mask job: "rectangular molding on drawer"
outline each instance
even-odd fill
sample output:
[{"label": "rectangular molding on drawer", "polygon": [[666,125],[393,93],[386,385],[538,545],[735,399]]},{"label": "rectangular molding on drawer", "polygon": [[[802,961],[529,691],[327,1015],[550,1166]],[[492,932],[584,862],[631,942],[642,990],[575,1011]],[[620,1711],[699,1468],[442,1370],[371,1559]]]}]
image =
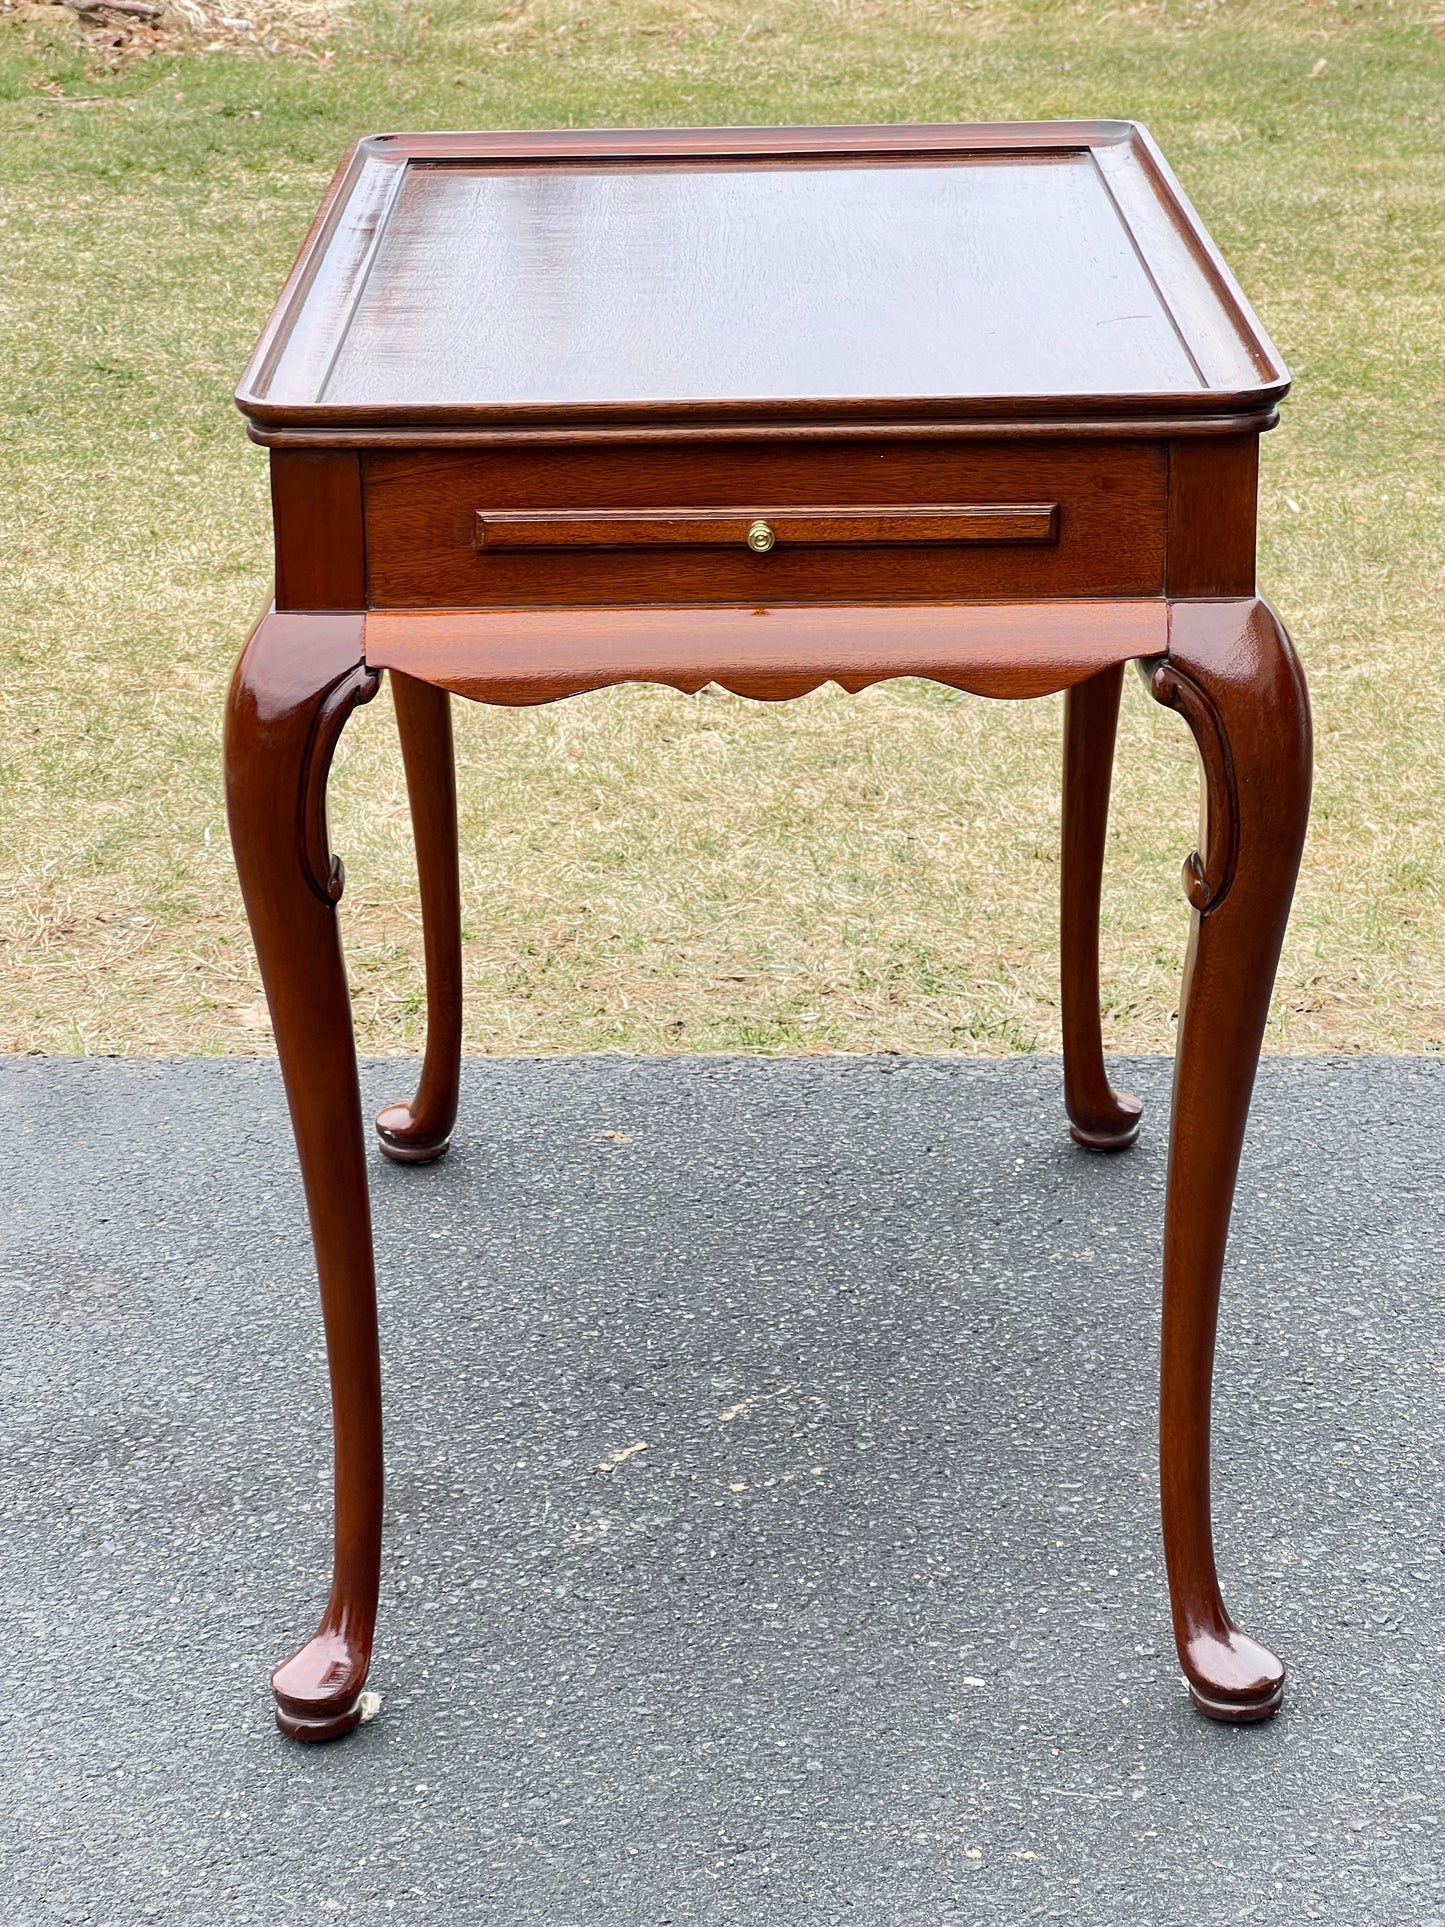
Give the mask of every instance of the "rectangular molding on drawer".
[{"label": "rectangular molding on drawer", "polygon": [[373,608],[878,603],[1158,595],[1163,589],[1168,459],[1164,441],[1129,439],[939,441],[921,438],[823,444],[800,441],[550,446],[369,450],[362,456],[368,603]]},{"label": "rectangular molding on drawer", "polygon": [[1057,506],[1053,504],[943,504],[926,506],[784,507],[622,510],[477,510],[477,547],[490,549],[579,548],[651,546],[743,546],[762,554],[777,545],[940,543],[975,542],[1054,542],[1057,538]]}]

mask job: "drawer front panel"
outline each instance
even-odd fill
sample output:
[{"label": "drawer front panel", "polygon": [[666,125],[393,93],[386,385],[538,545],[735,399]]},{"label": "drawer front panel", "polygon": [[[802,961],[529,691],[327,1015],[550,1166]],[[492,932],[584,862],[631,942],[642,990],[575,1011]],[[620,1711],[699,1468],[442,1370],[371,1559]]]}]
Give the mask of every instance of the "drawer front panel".
[{"label": "drawer front panel", "polygon": [[797,443],[506,448],[464,451],[375,451],[364,458],[368,601],[373,608],[890,601],[1159,594],[1163,581],[1167,457],[1164,444],[1144,442]]}]

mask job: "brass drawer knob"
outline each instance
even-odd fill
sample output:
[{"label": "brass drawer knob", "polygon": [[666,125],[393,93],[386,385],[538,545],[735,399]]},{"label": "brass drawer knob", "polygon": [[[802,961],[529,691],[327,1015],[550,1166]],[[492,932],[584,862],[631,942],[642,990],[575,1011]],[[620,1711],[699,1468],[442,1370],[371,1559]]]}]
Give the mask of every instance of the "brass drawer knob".
[{"label": "brass drawer knob", "polygon": [[755,553],[764,554],[771,550],[775,543],[776,538],[774,530],[766,520],[759,519],[752,522],[747,531],[746,538],[747,546]]}]

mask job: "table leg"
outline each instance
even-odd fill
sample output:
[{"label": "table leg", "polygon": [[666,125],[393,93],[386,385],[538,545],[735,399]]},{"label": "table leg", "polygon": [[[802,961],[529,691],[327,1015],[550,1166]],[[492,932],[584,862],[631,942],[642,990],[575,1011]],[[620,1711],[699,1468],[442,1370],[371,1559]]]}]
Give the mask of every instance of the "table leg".
[{"label": "table leg", "polygon": [[1065,698],[1063,811],[1061,878],[1061,1004],[1066,1108],[1074,1141],[1091,1150],[1122,1150],[1138,1139],[1142,1106],[1136,1097],[1112,1089],[1104,1065],[1099,1004],[1099,914],[1110,788],[1123,668],[1119,663],[1067,690]]},{"label": "table leg", "polygon": [[1268,1718],[1282,1701],[1284,1666],[1234,1625],[1221,1599],[1213,1552],[1210,1498],[1210,1407],[1218,1300],[1233,1196],[1257,1062],[1305,833],[1310,788],[1311,736],[1306,685],[1286,634],[1264,602],[1240,600],[1173,604],[1168,656],[1146,667],[1154,697],[1184,714],[1197,740],[1204,772],[1205,849],[1184,864],[1185,889],[1194,910],[1180,1008],[1166,1205],[1161,1383],[1161,1478],[1164,1537],[1177,1648],[1191,1693],[1200,1711],[1224,1721]]},{"label": "table leg", "polygon": [[375,1120],[383,1152],[398,1163],[428,1163],[446,1153],[458,1111],[462,1020],[462,966],[456,794],[450,699],[446,691],[396,671],[391,681],[410,800],[422,908],[427,1002],[427,1031],[423,1068],[417,1091],[410,1101],[391,1104]]},{"label": "table leg", "polygon": [[225,774],[231,838],[271,1016],[299,1157],[316,1257],[330,1369],[334,1435],[335,1520],[333,1578],[329,1601],[316,1635],[272,1675],[278,1724],[301,1739],[329,1739],[356,1725],[370,1657],[378,1594],[382,1500],[382,1434],[374,1268],[363,1131],[349,996],[335,911],[344,878],[326,840],[325,784],[334,747],[351,709],[373,696],[380,680],[362,661],[359,617],[271,613],[254,630],[232,680],[225,722]]}]

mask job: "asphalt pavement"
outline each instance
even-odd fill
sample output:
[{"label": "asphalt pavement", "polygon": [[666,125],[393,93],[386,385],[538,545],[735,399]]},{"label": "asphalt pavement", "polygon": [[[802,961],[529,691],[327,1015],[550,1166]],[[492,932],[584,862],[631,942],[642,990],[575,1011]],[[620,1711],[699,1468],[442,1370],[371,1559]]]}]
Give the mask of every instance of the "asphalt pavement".
[{"label": "asphalt pavement", "polygon": [[[1067,1140],[1051,1060],[471,1060],[455,1151],[435,1168],[373,1165],[388,1424],[388,1497],[375,1721],[333,1747],[299,1749],[272,1726],[267,1671],[310,1631],[326,1593],[330,1443],[319,1317],[291,1141],[272,1063],[4,1059],[0,1373],[0,1921],[196,1927],[634,1927],[895,1927],[1210,1927],[1234,1921],[1445,1927],[1445,1062],[1424,1059],[1268,1060],[1262,1070],[1231,1245],[1216,1389],[1217,1544],[1233,1612],[1290,1665],[1286,1709],[1266,1727],[1221,1729],[1192,1713],[1172,1655],[1157,1525],[1155,1425],[1159,1263],[1169,1065],[1150,1059],[1120,1068],[1149,1110],[1134,1152],[1092,1157]],[[369,1104],[407,1093],[410,1064],[365,1067]]]}]

